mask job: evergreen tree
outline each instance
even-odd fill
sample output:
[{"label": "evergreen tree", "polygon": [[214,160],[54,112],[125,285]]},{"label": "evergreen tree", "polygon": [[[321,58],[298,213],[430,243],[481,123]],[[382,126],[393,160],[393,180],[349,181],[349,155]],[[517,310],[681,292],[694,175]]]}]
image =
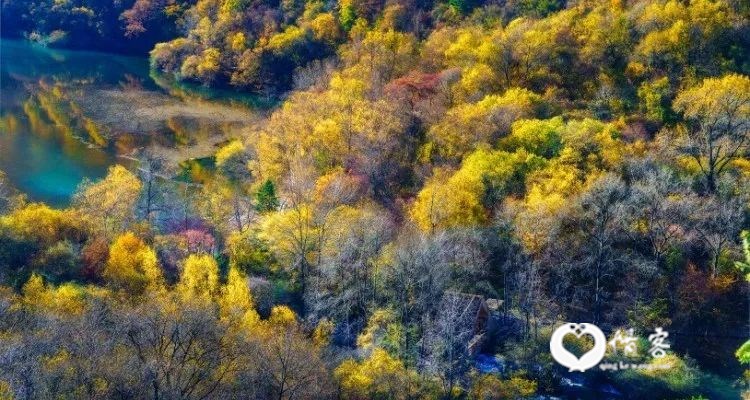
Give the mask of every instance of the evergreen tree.
[{"label": "evergreen tree", "polygon": [[274,211],[278,208],[279,204],[274,183],[270,180],[266,180],[259,189],[256,194],[256,208],[259,212],[263,213],[267,212]]}]

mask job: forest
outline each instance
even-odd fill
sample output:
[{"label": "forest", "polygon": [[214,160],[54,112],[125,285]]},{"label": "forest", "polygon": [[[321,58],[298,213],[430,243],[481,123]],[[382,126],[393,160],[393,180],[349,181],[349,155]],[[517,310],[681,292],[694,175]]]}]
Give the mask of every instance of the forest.
[{"label": "forest", "polygon": [[[178,174],[171,158],[146,146],[133,153],[136,164],[110,166],[104,178],[83,180],[68,205],[59,207],[33,200],[0,170],[0,399],[513,399],[750,399],[750,3],[741,0],[131,0],[1,0],[2,38],[22,39],[53,48],[99,50],[148,56],[152,74],[195,86],[256,95],[270,101],[261,118],[211,147],[211,155]],[[554,361],[549,351],[551,332],[565,322],[593,322],[607,334],[635,330],[634,355],[607,348],[606,361],[641,363],[652,368],[572,373]],[[648,337],[657,327],[670,332],[665,356],[652,358]],[[10,134],[15,122],[1,113],[0,135]],[[592,344],[580,337],[565,344],[582,352]]]}]

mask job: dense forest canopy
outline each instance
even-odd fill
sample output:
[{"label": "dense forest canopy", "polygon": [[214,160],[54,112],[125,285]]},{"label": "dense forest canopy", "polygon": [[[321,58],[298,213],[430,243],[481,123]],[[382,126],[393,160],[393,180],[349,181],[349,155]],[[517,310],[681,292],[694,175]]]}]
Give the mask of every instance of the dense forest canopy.
[{"label": "dense forest canopy", "polygon": [[[405,0],[146,0],[107,2],[79,0],[2,0],[3,35],[74,48],[149,52],[152,70],[177,80],[268,95],[280,100],[265,119],[217,146],[209,175],[196,184],[167,178],[174,172],[160,155],[143,149],[137,169],[113,166],[103,181],[83,182],[71,206],[60,210],[29,200],[0,175],[0,397],[45,398],[512,399],[565,392],[565,371],[554,364],[548,352],[550,332],[563,321],[593,322],[609,335],[629,327],[646,336],[658,326],[673,332],[669,354],[651,359],[646,340],[637,343],[641,355],[614,359],[656,365],[655,369],[586,375],[591,389],[606,386],[627,398],[735,398],[750,387],[750,319],[750,6],[743,0],[640,1],[604,0],[417,1]],[[480,300],[492,323],[477,330],[462,310]],[[501,371],[487,372],[477,364],[478,353],[506,360]]]},{"label": "dense forest canopy", "polygon": [[182,15],[190,6],[192,2],[152,0],[128,0],[105,2],[97,0],[3,0],[0,16],[3,37],[25,38],[50,46],[80,49],[113,51],[131,53],[143,53],[149,51],[157,42],[170,39],[178,34]]}]

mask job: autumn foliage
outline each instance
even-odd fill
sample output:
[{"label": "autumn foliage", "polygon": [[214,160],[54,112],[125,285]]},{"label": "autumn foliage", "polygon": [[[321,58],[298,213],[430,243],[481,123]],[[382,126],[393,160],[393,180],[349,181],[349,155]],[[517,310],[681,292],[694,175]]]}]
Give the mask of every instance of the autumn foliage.
[{"label": "autumn foliage", "polygon": [[[180,28],[149,51],[152,71],[175,80],[266,96],[276,101],[259,123],[245,127],[212,148],[201,182],[170,179],[173,171],[142,159],[136,167],[113,166],[102,180],[83,183],[68,208],[55,209],[0,190],[0,393],[22,398],[68,398],[509,399],[566,395],[568,374],[548,358],[547,338],[562,321],[592,321],[609,334],[628,326],[645,332],[659,326],[673,332],[670,352],[663,360],[633,359],[670,370],[591,375],[585,396],[595,398],[611,388],[627,398],[737,398],[747,387],[747,373],[734,385],[748,362],[748,246],[740,234],[750,228],[750,24],[747,4],[732,0],[431,2],[344,0],[338,2],[220,0],[174,1],[138,0],[116,8],[126,37],[149,37],[158,21],[170,21]],[[59,17],[65,28],[74,14],[94,24],[103,13],[67,0],[48,10],[32,0],[27,9]],[[24,14],[23,27],[51,33],[50,20],[33,23]],[[3,2],[4,16],[21,5]],[[495,361],[494,369],[482,364],[483,356]]]}]

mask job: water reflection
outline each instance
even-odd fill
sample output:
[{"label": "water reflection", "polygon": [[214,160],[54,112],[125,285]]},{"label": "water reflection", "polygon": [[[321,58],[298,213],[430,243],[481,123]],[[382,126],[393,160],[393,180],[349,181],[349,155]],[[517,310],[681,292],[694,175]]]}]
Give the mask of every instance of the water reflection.
[{"label": "water reflection", "polygon": [[67,133],[65,128],[57,127],[38,113],[39,109],[27,103],[23,109],[29,112],[28,119],[9,114],[3,115],[0,138],[0,169],[6,172],[9,179],[19,190],[28,194],[32,199],[44,201],[56,205],[63,205],[68,202],[72,193],[84,177],[95,179],[104,176],[107,167],[115,162],[114,156],[103,149],[89,147]]},{"label": "water reflection", "polygon": [[240,101],[206,101],[204,95],[193,96],[183,88],[166,90],[152,78],[146,59],[89,52],[54,50],[23,42],[0,40],[1,51],[0,94],[0,170],[5,171],[11,183],[34,200],[44,201],[57,206],[65,206],[83,178],[97,179],[103,176],[110,165],[133,163],[127,160],[139,149],[147,148],[162,153],[177,168],[177,164],[192,165],[187,159],[202,159],[213,153],[215,146],[257,120],[257,115],[246,106],[251,103],[242,97]]}]

